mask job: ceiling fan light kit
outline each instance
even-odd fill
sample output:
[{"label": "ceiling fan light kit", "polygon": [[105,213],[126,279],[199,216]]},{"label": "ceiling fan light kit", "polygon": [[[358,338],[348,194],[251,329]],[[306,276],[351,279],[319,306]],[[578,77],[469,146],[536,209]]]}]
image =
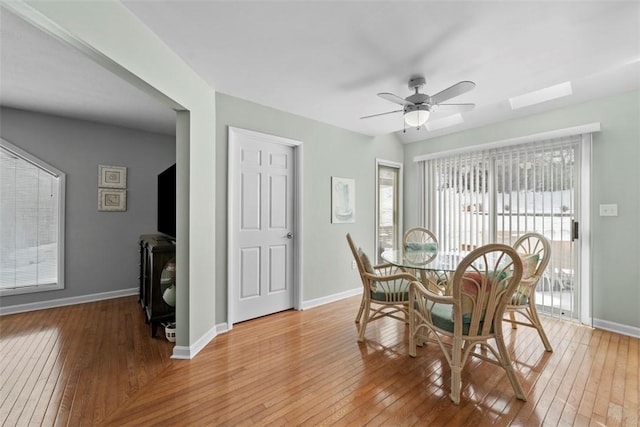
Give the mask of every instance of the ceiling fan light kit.
[{"label": "ceiling fan light kit", "polygon": [[444,107],[448,111],[456,112],[468,111],[474,108],[475,104],[463,103],[465,104],[444,104],[443,102],[451,98],[458,96],[471,90],[475,87],[475,83],[471,81],[461,81],[439,92],[432,96],[420,92],[419,89],[426,84],[426,79],[420,75],[413,75],[408,82],[408,87],[416,92],[405,98],[402,98],[392,93],[378,93],[379,97],[402,106],[403,110],[396,110],[388,112],[361,117],[362,119],[395,113],[402,111],[406,125],[419,129],[428,121],[433,107]]},{"label": "ceiling fan light kit", "polygon": [[411,127],[419,127],[426,123],[430,115],[430,109],[428,105],[422,104],[416,105],[407,105],[404,110],[404,119],[406,124]]}]

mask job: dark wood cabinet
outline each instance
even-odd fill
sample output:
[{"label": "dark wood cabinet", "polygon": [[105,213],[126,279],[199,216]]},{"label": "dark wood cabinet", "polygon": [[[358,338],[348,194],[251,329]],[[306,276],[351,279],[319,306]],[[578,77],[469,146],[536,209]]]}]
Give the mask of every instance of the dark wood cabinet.
[{"label": "dark wood cabinet", "polygon": [[154,234],[152,235],[141,235],[139,241],[140,258],[139,269],[139,301],[145,314],[145,321],[151,325],[151,336],[155,337],[158,324],[175,321],[175,307],[169,304],[175,305],[175,242],[165,235]]}]

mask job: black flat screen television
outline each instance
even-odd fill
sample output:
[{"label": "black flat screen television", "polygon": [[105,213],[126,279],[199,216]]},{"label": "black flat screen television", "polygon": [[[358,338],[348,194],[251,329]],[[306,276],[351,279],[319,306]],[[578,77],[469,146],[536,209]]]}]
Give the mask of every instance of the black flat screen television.
[{"label": "black flat screen television", "polygon": [[170,167],[158,175],[157,219],[157,231],[175,239],[176,235],[176,166],[175,164]]}]

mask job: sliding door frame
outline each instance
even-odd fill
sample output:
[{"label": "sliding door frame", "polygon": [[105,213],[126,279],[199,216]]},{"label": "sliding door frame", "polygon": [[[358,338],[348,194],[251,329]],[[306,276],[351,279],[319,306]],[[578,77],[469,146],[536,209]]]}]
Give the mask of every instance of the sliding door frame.
[{"label": "sliding door frame", "polygon": [[[575,215],[580,221],[579,237],[577,240],[579,259],[574,260],[580,285],[579,304],[580,313],[578,319],[582,324],[593,325],[592,297],[591,244],[591,159],[592,133],[600,131],[600,123],[591,123],[584,125],[562,129],[510,139],[418,156],[414,157],[415,163],[436,158],[463,153],[475,150],[487,150],[533,142],[577,135],[581,135],[580,148],[579,147],[580,161],[576,194],[577,199]],[[433,204],[426,201],[425,180],[425,167],[419,167],[417,177],[420,197],[418,209],[421,223],[427,224],[427,218],[433,218]]]}]

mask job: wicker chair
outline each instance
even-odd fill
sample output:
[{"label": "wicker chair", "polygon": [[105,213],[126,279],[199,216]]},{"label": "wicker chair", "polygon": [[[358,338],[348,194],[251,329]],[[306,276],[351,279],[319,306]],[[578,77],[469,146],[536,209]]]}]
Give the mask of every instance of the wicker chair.
[{"label": "wicker chair", "polygon": [[[531,327],[536,329],[545,347],[546,351],[552,352],[553,350],[544,330],[538,315],[535,302],[535,293],[536,287],[541,278],[544,271],[549,263],[551,252],[551,246],[549,241],[543,235],[536,233],[528,233],[519,237],[513,246],[523,259],[523,276],[506,310],[510,317],[503,319],[511,323],[514,329],[519,325]],[[524,317],[524,321],[520,320],[516,320],[516,312]]]},{"label": "wicker chair", "polygon": [[347,240],[356,262],[364,289],[359,310],[355,320],[360,325],[358,341],[363,341],[367,325],[370,322],[386,316],[399,320],[406,323],[408,319],[409,290],[409,284],[415,277],[402,271],[390,264],[383,264],[372,266],[367,256],[361,249],[357,249],[350,234],[346,234]]},{"label": "wicker chair", "polygon": [[[512,365],[504,342],[502,330],[502,320],[507,305],[520,281],[522,273],[522,261],[514,249],[504,244],[489,244],[476,249],[466,256],[457,268],[451,281],[452,296],[439,295],[428,290],[419,282],[415,281],[410,284],[410,318],[409,352],[412,357],[416,357],[416,346],[429,342],[436,342],[443,352],[451,370],[451,385],[450,398],[456,405],[460,402],[462,370],[469,356],[474,356],[502,367],[506,372],[518,399],[527,400]],[[474,351],[479,344],[481,352]],[[488,340],[494,340],[494,345],[490,344]]]},{"label": "wicker chair", "polygon": [[403,237],[403,245],[406,250],[411,250],[432,252],[434,258],[437,254],[438,248],[438,241],[434,233],[427,229],[422,227],[415,227],[408,230],[405,233]]},{"label": "wicker chair", "polygon": [[[420,259],[424,265],[430,262],[438,255],[438,242],[435,234],[426,228],[420,227],[415,227],[406,231],[403,237],[403,246],[407,257],[411,257],[411,251],[422,252]],[[443,294],[447,294],[447,275],[432,271],[426,272],[424,270],[410,269],[404,269],[409,273],[419,278],[424,285],[430,290],[437,293]],[[432,254],[429,256],[424,256],[424,252]]]}]

